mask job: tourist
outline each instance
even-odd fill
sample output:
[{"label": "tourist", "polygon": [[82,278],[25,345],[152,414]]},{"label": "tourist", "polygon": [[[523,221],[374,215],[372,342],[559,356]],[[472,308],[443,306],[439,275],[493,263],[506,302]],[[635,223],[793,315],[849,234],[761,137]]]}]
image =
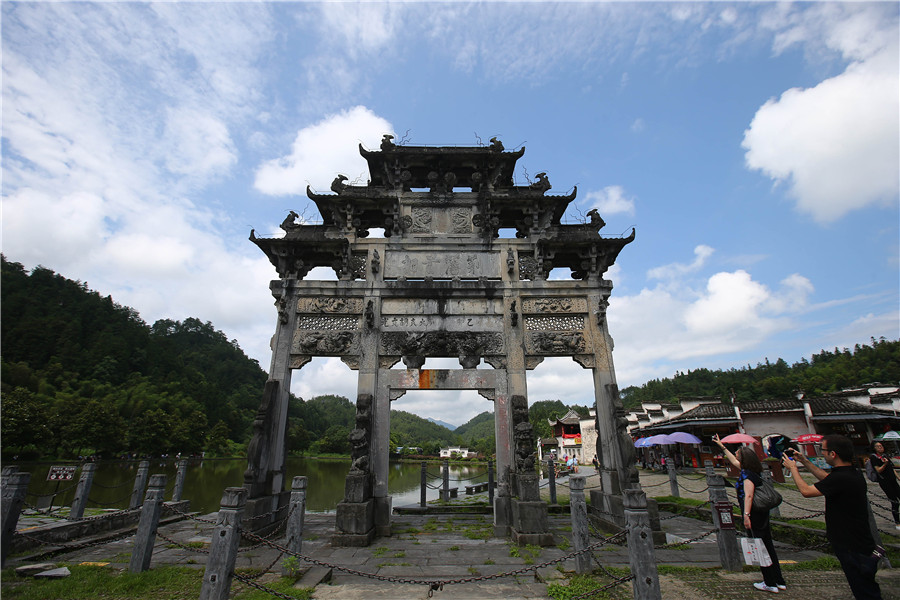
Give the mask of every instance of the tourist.
[{"label": "tourist", "polygon": [[787,588],[780,566],[772,538],[769,516],[770,511],[766,509],[757,509],[752,506],[755,490],[762,485],[762,465],[754,450],[745,446],[739,448],[736,455],[727,449],[717,434],[711,440],[722,449],[727,460],[741,472],[735,485],[739,506],[742,510],[743,524],[751,537],[761,538],[771,559],[771,566],[760,567],[764,581],[752,584],[756,589],[776,593]]},{"label": "tourist", "polygon": [[592,460],[592,463],[594,467],[598,474],[600,473],[600,465],[599,460],[597,455],[595,454]]},{"label": "tourist", "polygon": [[880,442],[876,441],[873,445],[873,452],[869,458],[877,475],[877,481],[882,490],[888,498],[891,504],[891,510],[896,529],[900,531],[900,483],[897,482],[900,476],[895,469],[892,463],[890,456],[885,453],[884,445]]},{"label": "tourist", "polygon": [[[852,441],[843,435],[830,434],[823,437],[821,444],[821,451],[827,464],[832,467],[830,473],[813,464],[809,459],[792,449],[787,449],[782,461],[785,468],[789,470],[798,489],[805,498],[825,496],[825,513],[826,535],[841,565],[855,599],[882,599],[880,588],[875,578],[880,558],[870,527],[866,480],[860,471],[852,465],[854,454]],[[811,486],[800,477],[797,463],[796,458],[818,481]]]}]

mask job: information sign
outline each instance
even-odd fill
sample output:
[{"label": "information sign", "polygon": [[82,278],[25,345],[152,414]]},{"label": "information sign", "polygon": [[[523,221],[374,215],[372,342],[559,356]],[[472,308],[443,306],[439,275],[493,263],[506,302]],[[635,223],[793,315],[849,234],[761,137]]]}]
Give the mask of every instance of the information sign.
[{"label": "information sign", "polygon": [[77,467],[77,466],[51,466],[47,478],[48,481],[54,481],[73,480]]}]

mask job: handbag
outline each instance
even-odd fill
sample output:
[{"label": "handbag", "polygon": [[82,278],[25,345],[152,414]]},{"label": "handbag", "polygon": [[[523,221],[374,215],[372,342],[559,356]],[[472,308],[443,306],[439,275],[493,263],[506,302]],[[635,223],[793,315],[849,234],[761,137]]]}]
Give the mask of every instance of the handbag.
[{"label": "handbag", "polygon": [[753,566],[767,567],[772,565],[772,560],[761,538],[746,538],[741,538],[742,548],[745,564]]},{"label": "handbag", "polygon": [[756,486],[752,502],[752,508],[759,510],[772,510],[781,504],[783,499],[779,492],[775,488],[771,481],[767,480],[763,480],[760,486]]}]

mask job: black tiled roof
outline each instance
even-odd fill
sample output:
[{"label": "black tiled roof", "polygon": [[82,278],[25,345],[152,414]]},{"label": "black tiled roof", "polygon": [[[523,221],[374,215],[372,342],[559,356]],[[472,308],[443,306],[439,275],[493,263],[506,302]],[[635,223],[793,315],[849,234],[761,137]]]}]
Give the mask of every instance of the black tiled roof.
[{"label": "black tiled roof", "polygon": [[752,413],[779,412],[785,411],[800,410],[804,408],[801,400],[794,398],[786,398],[784,399],[769,399],[756,401],[742,402],[738,404],[738,408],[743,412]]},{"label": "black tiled roof", "polygon": [[875,415],[894,416],[894,412],[864,405],[833,395],[808,399],[813,415],[814,416],[848,414],[868,414]]}]

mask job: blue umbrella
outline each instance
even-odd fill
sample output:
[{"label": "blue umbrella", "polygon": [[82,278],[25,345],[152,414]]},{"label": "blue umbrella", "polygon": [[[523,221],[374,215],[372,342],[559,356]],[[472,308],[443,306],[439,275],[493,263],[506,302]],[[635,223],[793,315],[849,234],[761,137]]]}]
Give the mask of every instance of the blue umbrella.
[{"label": "blue umbrella", "polygon": [[644,443],[648,438],[644,437],[640,438],[634,442],[634,447],[636,448],[640,448],[645,447]]},{"label": "blue umbrella", "polygon": [[702,443],[699,438],[689,433],[685,432],[675,432],[667,435],[669,439],[674,442],[689,444],[698,444]]}]

